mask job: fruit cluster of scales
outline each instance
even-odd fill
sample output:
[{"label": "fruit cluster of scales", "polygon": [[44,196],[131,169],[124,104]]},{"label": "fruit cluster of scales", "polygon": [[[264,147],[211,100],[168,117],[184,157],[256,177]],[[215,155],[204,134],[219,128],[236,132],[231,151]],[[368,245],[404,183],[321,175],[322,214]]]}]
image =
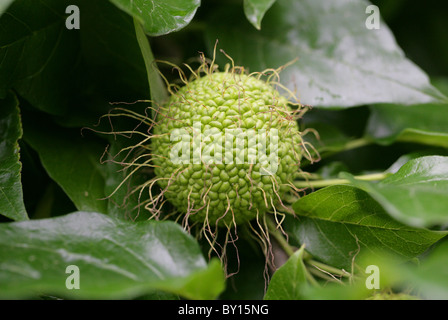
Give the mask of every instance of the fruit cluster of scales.
[{"label": "fruit cluster of scales", "polygon": [[[233,71],[207,73],[201,77],[197,76],[171,95],[169,99],[158,111],[151,149],[154,156],[155,174],[165,197],[181,212],[194,221],[205,221],[211,225],[227,225],[243,223],[266,213],[282,203],[282,195],[289,190],[298,171],[303,151],[303,145],[297,122],[298,103],[293,110],[287,98],[281,95],[273,83],[261,79],[260,74],[250,75]],[[173,139],[172,132],[188,132],[193,139],[188,140],[191,155],[187,161],[172,161],[173,147],[179,140]],[[223,137],[221,150],[216,143],[211,151],[210,142],[217,136]],[[234,136],[226,140],[226,132],[243,133],[244,139],[239,139]],[[212,155],[212,161],[200,157],[205,154]],[[199,156],[194,159],[194,152]],[[255,155],[255,160],[248,155]],[[232,150],[231,154],[224,150]]]}]

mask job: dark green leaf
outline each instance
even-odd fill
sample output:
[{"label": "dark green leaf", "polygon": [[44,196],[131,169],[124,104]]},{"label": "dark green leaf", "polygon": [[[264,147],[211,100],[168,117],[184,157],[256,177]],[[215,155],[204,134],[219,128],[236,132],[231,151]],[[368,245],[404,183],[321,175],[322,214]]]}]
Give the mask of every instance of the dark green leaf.
[{"label": "dark green leaf", "polygon": [[[80,64],[76,66],[76,76],[73,80],[79,88],[70,98],[70,104],[65,114],[56,120],[63,126],[77,127],[90,126],[98,122],[99,117],[107,113],[111,108],[111,103],[132,103],[138,100],[150,99],[150,95],[143,58],[137,41],[132,17],[123,12],[108,1],[104,0],[89,1],[85,0],[78,0],[81,14],[81,27],[78,31],[80,38],[80,55],[82,56]],[[133,109],[133,105],[126,106]]]},{"label": "dark green leaf", "polygon": [[302,298],[301,291],[307,286],[306,277],[306,268],[303,262],[303,258],[304,248],[302,247],[293,254],[284,265],[279,268],[273,275],[264,298],[266,300],[298,300]]},{"label": "dark green leaf", "polygon": [[144,62],[136,35],[132,17],[121,11],[108,1],[104,0],[89,1],[83,0],[80,10],[84,13],[80,16],[82,25],[80,32],[83,57],[87,65],[81,67],[81,71],[85,76],[84,82],[95,88],[88,87],[84,88],[88,93],[93,90],[100,90],[107,102],[133,102],[138,99],[149,99],[148,85]]},{"label": "dark green leaf", "polygon": [[[246,239],[247,232],[244,234],[238,233],[239,238],[235,247],[231,246],[226,249],[228,260],[227,270],[228,274],[234,274],[228,278],[229,283],[224,292],[220,295],[220,299],[227,300],[262,300],[266,289],[266,257],[260,249],[260,244],[253,239]],[[231,250],[235,248],[235,251]],[[252,232],[252,230],[247,231]]]},{"label": "dark green leaf", "polygon": [[357,180],[348,175],[346,175],[354,185],[366,191],[394,218],[408,225],[419,227],[426,227],[441,224],[448,224],[448,157],[436,156],[426,156],[411,160],[401,167],[396,173],[377,183]]},{"label": "dark green leaf", "polygon": [[[448,110],[448,104],[420,104],[412,106],[392,105],[387,104],[383,105],[371,106],[371,115],[368,122],[366,130],[366,136],[378,143],[388,145],[397,142],[412,142],[444,147],[448,147]],[[437,82],[438,86],[445,94],[448,90],[444,90],[448,83],[446,80],[443,82]]]},{"label": "dark green leaf", "polygon": [[[426,74],[405,57],[387,26],[381,21],[380,30],[370,30],[366,28],[365,23],[368,16],[364,13],[369,3],[363,0],[349,1],[301,0],[278,0],[264,17],[262,30],[258,31],[248,24],[244,16],[238,14],[237,8],[227,10],[219,8],[210,18],[206,32],[209,49],[219,39],[220,47],[234,59],[236,64],[242,65],[252,71],[261,71],[268,68],[277,68],[298,58],[299,59],[280,73],[281,82],[297,94],[302,103],[317,106],[338,106],[347,107],[373,103],[392,103],[413,104],[437,101],[447,101],[447,98],[431,85]],[[223,56],[218,56],[218,63],[230,62]]]},{"label": "dark green leaf", "polygon": [[200,4],[200,0],[173,0],[169,1],[159,0],[137,0],[133,1],[129,0],[109,0],[121,9],[131,15],[141,23],[146,33],[152,36],[157,36],[176,31],[186,26],[193,18]]},{"label": "dark green leaf", "polygon": [[397,142],[412,142],[437,146],[448,147],[448,121],[446,115],[448,112],[448,105],[434,105],[430,104],[410,106],[402,106],[385,104],[372,107],[372,114],[369,120],[367,131],[368,138],[373,140],[378,143],[388,145]]},{"label": "dark green leaf", "polygon": [[255,28],[260,29],[261,29],[261,22],[267,10],[273,5],[276,0],[244,0],[244,12],[246,16],[249,21]]},{"label": "dark green leaf", "polygon": [[287,221],[286,227],[292,238],[300,244],[306,246],[306,250],[318,259],[333,266],[350,270],[354,258],[358,252],[368,252],[373,254],[377,249],[383,249],[393,253],[403,259],[409,259],[422,253],[430,246],[446,235],[446,233],[413,228],[407,226],[392,219],[377,202],[370,197],[366,192],[352,186],[336,185],[314,192],[300,199],[293,206],[298,218],[292,218]]},{"label": "dark green leaf", "polygon": [[104,151],[105,145],[102,145],[93,139],[83,139],[79,130],[64,130],[51,123],[42,122],[36,123],[24,118],[24,138],[37,152],[45,169],[51,178],[58,183],[73,202],[78,210],[88,211],[107,212],[107,203],[104,191],[105,181],[99,168],[101,156]]},{"label": "dark green leaf", "polygon": [[[112,218],[98,213],[77,212],[66,216],[50,219],[0,224],[0,283],[0,297],[5,298],[25,298],[43,294],[47,294],[88,299],[121,298],[133,298],[155,290],[161,290],[193,299],[213,299],[224,289],[224,278],[220,263],[215,260],[207,265],[195,240],[187,234],[176,223],[149,221],[135,223]],[[66,279],[71,275],[66,273],[66,267],[73,264],[79,268],[80,282],[80,289],[67,290]]]},{"label": "dark green leaf", "polygon": [[14,94],[10,92],[5,99],[0,100],[0,165],[0,214],[14,220],[27,220],[28,216],[24,205],[21,180],[21,170],[22,166],[20,160],[18,140],[22,137],[22,128],[17,99]]},{"label": "dark green leaf", "polygon": [[18,0],[13,2],[6,12],[0,17],[0,97],[9,88],[13,87],[16,91],[36,108],[52,114],[60,115],[66,112],[72,94],[76,89],[71,80],[73,76],[74,67],[79,63],[78,49],[79,45],[79,33],[75,30],[68,30],[65,25],[67,2],[54,0],[32,1]]},{"label": "dark green leaf", "polygon": [[108,197],[107,208],[107,213],[115,217],[125,218],[135,220],[146,220],[150,218],[152,214],[141,205],[148,197],[148,192],[132,192],[133,188],[143,184],[150,180],[154,176],[144,170],[138,171],[138,174],[133,174],[127,177],[135,168],[131,167],[124,171],[123,163],[127,163],[130,161],[125,159],[127,155],[126,152],[119,152],[123,149],[132,145],[132,141],[124,137],[116,137],[116,139],[110,139],[110,145],[99,169],[105,180],[105,185],[104,194]]}]

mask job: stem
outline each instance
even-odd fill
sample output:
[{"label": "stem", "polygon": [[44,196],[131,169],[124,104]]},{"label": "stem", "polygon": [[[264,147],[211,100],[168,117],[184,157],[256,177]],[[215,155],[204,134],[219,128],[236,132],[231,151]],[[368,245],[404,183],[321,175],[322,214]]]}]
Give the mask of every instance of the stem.
[{"label": "stem", "polygon": [[[327,179],[329,180],[309,181],[294,181],[294,186],[298,188],[307,188],[305,187],[319,188],[340,184],[348,184],[352,182],[346,179]],[[387,173],[374,173],[376,174],[371,174],[356,176],[353,177],[356,179],[366,181],[372,181],[381,180],[385,178],[391,174]]]},{"label": "stem", "polygon": [[341,281],[339,279],[331,277],[330,275],[326,274],[326,273],[314,268],[310,268],[309,271],[312,274],[329,282],[334,282],[341,283]]},{"label": "stem", "polygon": [[305,275],[307,279],[313,286],[320,287],[320,285],[317,281],[313,276],[311,270],[307,270],[309,269],[305,267],[304,269],[305,273]]},{"label": "stem", "polygon": [[317,268],[328,272],[332,274],[344,277],[350,277],[351,275],[347,272],[343,270],[338,269],[334,267],[329,266],[323,263],[311,259],[307,262],[311,265]]},{"label": "stem", "polygon": [[[334,148],[327,148],[327,150],[324,146],[322,149],[318,150],[320,157],[321,160],[330,156],[343,152],[362,147],[369,145],[373,143],[373,141],[366,138],[359,138],[348,142],[341,148],[335,150]],[[306,158],[301,165],[303,167],[307,166],[311,164]]]},{"label": "stem", "polygon": [[[344,271],[327,265],[314,260],[312,260],[312,256],[306,251],[304,249],[303,256],[303,261],[314,267],[311,269],[305,268],[305,275],[307,279],[312,285],[317,286],[321,286],[313,276],[313,274],[325,280],[330,281],[338,281],[324,272],[341,276],[349,277],[349,274]],[[279,230],[275,224],[271,219],[267,219],[267,225],[269,233],[271,234],[288,256],[291,257],[294,253],[295,249],[288,243],[284,236]]]},{"label": "stem", "polygon": [[354,149],[368,145],[372,143],[372,141],[365,138],[358,138],[360,139],[353,140],[346,143],[344,147],[341,151],[346,151]]},{"label": "stem", "polygon": [[293,255],[295,250],[294,249],[287,241],[283,235],[278,229],[274,223],[271,219],[266,219],[269,233],[272,235],[281,247],[289,257]]},{"label": "stem", "polygon": [[[134,18],[134,24],[137,41],[139,45],[145,65],[151,98],[154,102],[159,103],[165,101],[168,97],[168,93],[164,83],[157,70],[154,57],[147,37],[141,24],[138,20]],[[155,118],[155,112],[156,111],[152,110],[152,117]]]}]

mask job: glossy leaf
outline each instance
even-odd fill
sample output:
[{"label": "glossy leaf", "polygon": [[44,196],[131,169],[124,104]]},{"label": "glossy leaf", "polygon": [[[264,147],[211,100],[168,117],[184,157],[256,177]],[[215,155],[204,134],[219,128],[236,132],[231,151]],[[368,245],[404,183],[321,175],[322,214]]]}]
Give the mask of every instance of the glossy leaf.
[{"label": "glossy leaf", "polygon": [[320,260],[333,266],[350,271],[354,257],[359,253],[368,252],[374,254],[376,250],[383,249],[393,253],[398,257],[405,260],[420,255],[430,246],[445,236],[447,233],[409,227],[392,219],[377,202],[365,192],[355,187],[342,185],[335,185],[314,192],[300,199],[293,206],[298,218],[287,219],[286,228],[293,239],[301,245],[305,245],[307,251]]},{"label": "glossy leaf", "polygon": [[14,220],[27,220],[28,216],[24,205],[21,178],[21,170],[22,166],[20,159],[18,140],[22,137],[22,128],[18,105],[18,101],[14,94],[10,92],[5,99],[0,100],[0,192],[0,214]]},{"label": "glossy leaf", "polygon": [[244,12],[246,16],[249,21],[256,29],[261,30],[261,22],[267,10],[274,4],[276,0],[244,0]]},{"label": "glossy leaf", "polygon": [[298,300],[302,298],[301,291],[307,286],[306,273],[306,268],[303,262],[304,247],[302,247],[293,254],[284,265],[277,270],[272,277],[264,298],[266,300]]},{"label": "glossy leaf", "polygon": [[426,156],[411,160],[402,166],[396,173],[377,183],[357,180],[349,175],[346,175],[354,185],[366,191],[394,218],[408,225],[419,227],[426,227],[436,225],[434,224],[444,225],[448,223],[448,157],[436,156]]},{"label": "glossy leaf", "polygon": [[[219,262],[213,261],[207,265],[195,240],[187,234],[176,223],[149,221],[136,223],[113,218],[97,213],[78,212],[57,218],[0,224],[0,283],[0,298],[28,298],[43,294],[47,294],[70,298],[93,299],[111,298],[116,299],[133,298],[157,290],[178,294],[186,298],[197,299],[213,299],[224,289],[224,276]],[[75,265],[79,271],[79,289],[69,290],[66,286],[67,279],[75,271],[66,271],[68,266]]]},{"label": "glossy leaf", "polygon": [[[262,30],[258,31],[248,24],[243,17],[238,14],[237,9],[230,10],[217,10],[209,19],[210,24],[206,31],[209,46],[211,50],[217,38],[221,48],[234,59],[235,63],[243,66],[251,71],[262,71],[268,68],[278,68],[291,62],[296,61],[280,73],[280,82],[296,93],[302,103],[314,106],[328,107],[332,106],[347,107],[375,103],[392,103],[413,104],[437,101],[447,101],[447,98],[431,85],[425,73],[405,57],[385,23],[381,21],[379,30],[370,30],[365,27],[368,16],[365,12],[369,2],[363,0],[349,1],[301,0],[303,1],[282,0],[276,2],[264,17]],[[230,61],[222,55],[217,57],[219,63],[224,64]]]},{"label": "glossy leaf", "polygon": [[[389,145],[395,142],[411,142],[443,147],[448,147],[448,110],[448,104],[421,104],[410,106],[394,105],[386,104],[384,105],[376,105],[371,107],[371,114],[366,129],[366,135],[368,139],[371,139],[380,144]],[[445,79],[434,82],[444,94],[448,92],[448,81]]]},{"label": "glossy leaf", "polygon": [[168,1],[164,0],[137,0],[133,1],[129,0],[111,0],[115,5],[135,18],[142,24],[146,33],[152,36],[157,36],[176,31],[186,26],[193,18],[200,4],[200,0],[172,0]]},{"label": "glossy leaf", "polygon": [[368,124],[367,131],[368,138],[380,144],[389,145],[395,142],[411,142],[431,145],[435,146],[448,147],[448,121],[446,115],[448,112],[448,105],[433,105],[429,104],[410,106],[401,106],[385,104],[372,107],[372,114]]}]

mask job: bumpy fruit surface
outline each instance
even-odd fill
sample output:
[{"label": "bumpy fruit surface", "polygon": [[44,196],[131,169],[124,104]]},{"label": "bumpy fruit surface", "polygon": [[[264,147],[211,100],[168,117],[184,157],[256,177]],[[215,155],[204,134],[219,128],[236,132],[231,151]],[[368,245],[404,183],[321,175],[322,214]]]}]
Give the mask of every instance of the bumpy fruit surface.
[{"label": "bumpy fruit surface", "polygon": [[[155,156],[156,174],[158,182],[166,197],[179,211],[187,214],[192,221],[205,221],[211,224],[229,225],[233,222],[238,224],[252,219],[279,204],[282,196],[289,188],[288,184],[295,178],[301,157],[301,138],[296,119],[285,98],[270,84],[253,76],[228,72],[216,72],[193,80],[178,90],[160,110],[154,132],[155,137],[152,141],[152,152]],[[190,148],[190,162],[178,163],[172,161],[173,147],[179,141],[172,138],[176,129],[191,133]],[[231,139],[223,139],[222,150],[215,146],[210,152],[211,141],[221,133],[223,138],[230,129],[234,133],[242,132],[246,134],[245,140]],[[204,161],[204,154],[215,156],[223,161]],[[201,149],[201,162],[194,161],[193,153]],[[270,134],[276,130],[278,134],[278,144]],[[231,153],[224,153],[225,146],[233,148]],[[277,167],[273,170],[270,164],[277,161]],[[248,155],[257,155],[255,160]],[[207,134],[213,132],[213,137]]]}]

